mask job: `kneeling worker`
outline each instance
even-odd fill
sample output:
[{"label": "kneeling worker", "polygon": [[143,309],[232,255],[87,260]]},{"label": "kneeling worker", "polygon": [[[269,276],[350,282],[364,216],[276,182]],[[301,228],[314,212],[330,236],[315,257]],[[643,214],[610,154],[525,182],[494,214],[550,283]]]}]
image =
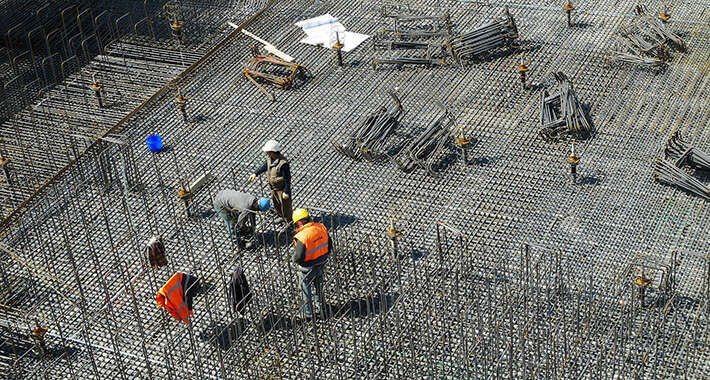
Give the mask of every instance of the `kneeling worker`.
[{"label": "kneeling worker", "polygon": [[[324,301],[323,292],[323,275],[325,263],[332,248],[332,242],[324,225],[312,221],[306,209],[298,209],[294,211],[292,220],[296,225],[294,240],[295,249],[291,260],[300,266],[299,277],[301,287],[303,292],[304,310],[305,319],[309,319],[313,317],[313,306],[320,308],[320,302]],[[315,287],[315,297],[312,296],[312,288]]]},{"label": "kneeling worker", "polygon": [[267,211],[270,207],[270,201],[263,197],[258,199],[253,195],[229,189],[219,191],[214,199],[213,203],[215,212],[222,218],[232,239],[238,238],[239,245],[249,249],[254,244],[246,239],[251,239],[255,231],[255,215],[257,211]]}]

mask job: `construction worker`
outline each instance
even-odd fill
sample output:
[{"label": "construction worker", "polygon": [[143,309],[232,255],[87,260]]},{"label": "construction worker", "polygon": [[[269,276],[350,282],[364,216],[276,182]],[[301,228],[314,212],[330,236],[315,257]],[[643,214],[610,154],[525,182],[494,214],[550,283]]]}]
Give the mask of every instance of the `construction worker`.
[{"label": "construction worker", "polygon": [[[320,302],[324,301],[323,292],[323,274],[326,261],[332,249],[332,242],[324,225],[312,221],[307,210],[302,208],[294,211],[292,219],[296,226],[294,241],[295,248],[291,260],[299,266],[299,280],[303,292],[304,310],[305,319],[313,318],[313,306],[320,306]],[[312,290],[315,286],[316,297],[312,297]]]},{"label": "construction worker", "polygon": [[193,275],[181,272],[177,272],[161,287],[156,296],[158,308],[165,308],[175,320],[189,324],[190,318],[193,314],[193,299],[197,294],[200,284],[200,279]]},{"label": "construction worker", "polygon": [[44,357],[49,355],[49,351],[46,345],[45,335],[48,330],[47,328],[43,327],[37,325],[30,333],[30,341],[35,344],[34,350],[38,357]]},{"label": "construction worker", "polygon": [[280,153],[281,149],[281,145],[275,140],[270,140],[265,143],[262,150],[267,156],[266,162],[254,173],[249,178],[250,182],[254,181],[258,175],[266,172],[267,181],[271,189],[272,199],[275,209],[279,217],[276,221],[279,223],[291,220],[292,216],[291,181],[291,174],[288,160]]},{"label": "construction worker", "polygon": [[213,204],[215,212],[222,218],[232,239],[237,238],[238,244],[247,249],[251,248],[253,245],[252,239],[255,231],[255,215],[257,211],[266,212],[270,207],[270,201],[263,197],[258,199],[253,195],[229,189],[219,191],[214,199]]}]

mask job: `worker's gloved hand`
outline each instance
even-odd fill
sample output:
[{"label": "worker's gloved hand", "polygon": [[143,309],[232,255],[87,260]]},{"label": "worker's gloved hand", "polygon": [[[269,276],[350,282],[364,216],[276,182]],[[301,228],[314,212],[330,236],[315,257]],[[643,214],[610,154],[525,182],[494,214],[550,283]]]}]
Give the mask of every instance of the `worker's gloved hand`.
[{"label": "worker's gloved hand", "polygon": [[284,193],[282,197],[284,200],[288,200],[290,197],[290,195],[286,193]]},{"label": "worker's gloved hand", "polygon": [[256,177],[256,174],[251,174],[249,178],[249,182],[251,183],[255,181]]}]

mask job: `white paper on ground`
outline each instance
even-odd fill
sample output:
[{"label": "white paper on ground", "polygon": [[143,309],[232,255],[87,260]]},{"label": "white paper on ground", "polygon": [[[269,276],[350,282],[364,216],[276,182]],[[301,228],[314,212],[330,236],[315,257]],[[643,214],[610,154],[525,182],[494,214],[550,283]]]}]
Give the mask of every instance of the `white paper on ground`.
[{"label": "white paper on ground", "polygon": [[344,26],[338,22],[338,19],[329,14],[325,14],[317,17],[297,22],[295,25],[302,28],[308,36],[300,41],[302,43],[329,48],[330,50],[335,43],[336,37],[336,31],[340,41],[343,45],[343,51],[348,52],[353,50],[370,37],[368,35],[346,31]]}]

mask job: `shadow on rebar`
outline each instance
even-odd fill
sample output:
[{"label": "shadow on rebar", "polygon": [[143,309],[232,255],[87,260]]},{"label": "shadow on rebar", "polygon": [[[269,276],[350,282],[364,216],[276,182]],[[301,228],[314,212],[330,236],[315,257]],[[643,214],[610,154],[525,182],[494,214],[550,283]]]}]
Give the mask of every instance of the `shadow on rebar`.
[{"label": "shadow on rebar", "polygon": [[387,313],[392,307],[394,303],[401,295],[396,292],[382,294],[378,293],[372,294],[359,299],[352,300],[339,304],[330,304],[326,306],[325,318],[338,317],[364,317]]},{"label": "shadow on rebar", "polygon": [[244,318],[237,318],[237,319],[228,324],[221,324],[215,323],[201,333],[200,336],[203,341],[218,345],[221,349],[226,350],[233,346],[246,331],[246,322]]},{"label": "shadow on rebar", "polygon": [[599,185],[605,182],[606,178],[605,174],[601,171],[597,171],[595,174],[583,176],[580,180],[579,184],[584,185],[591,185],[589,186]]}]

